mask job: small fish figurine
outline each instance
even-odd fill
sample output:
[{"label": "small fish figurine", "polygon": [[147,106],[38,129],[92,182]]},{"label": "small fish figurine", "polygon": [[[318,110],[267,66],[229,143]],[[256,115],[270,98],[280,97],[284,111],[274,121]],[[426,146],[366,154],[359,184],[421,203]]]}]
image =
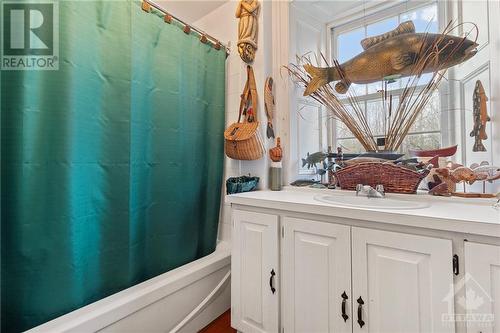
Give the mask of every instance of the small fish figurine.
[{"label": "small fish figurine", "polygon": [[309,169],[319,163],[324,161],[327,156],[328,155],[322,152],[318,152],[311,154],[307,153],[307,157],[302,159],[302,167],[308,166],[306,167]]},{"label": "small fish figurine", "polygon": [[487,106],[486,102],[488,101],[484,88],[480,80],[477,79],[473,95],[473,117],[474,125],[473,129],[470,134],[471,137],[475,137],[475,142],[472,151],[475,152],[485,152],[486,149],[482,142],[488,138],[486,131],[486,123],[491,120],[487,113]]},{"label": "small fish figurine", "polygon": [[[468,39],[446,34],[416,33],[413,21],[407,21],[400,24],[396,29],[381,35],[367,38],[361,41],[364,51],[346,62],[335,67],[320,68],[307,64],[303,67],[311,77],[303,96],[310,95],[323,86],[333,81],[338,81],[334,87],[338,93],[345,94],[348,90],[351,83],[362,84],[377,82],[385,78],[404,77],[413,75],[421,71],[417,67],[422,64],[423,59],[428,58],[423,67],[421,73],[430,73],[457,65],[473,57],[477,52],[477,43]],[[429,57],[430,54],[436,54],[436,50],[438,55]]]},{"label": "small fish figurine", "polygon": [[477,180],[482,180],[490,182],[490,183],[499,179],[500,179],[500,167],[492,165],[490,165],[488,161],[484,161],[479,164],[475,163],[470,166],[470,168],[476,175]]},{"label": "small fish figurine", "polygon": [[471,185],[472,184],[476,181],[476,175],[470,168],[462,166],[451,171],[451,179],[457,183],[464,182],[466,182]]},{"label": "small fish figurine", "polygon": [[275,108],[275,100],[273,94],[273,80],[271,76],[266,79],[264,90],[264,95],[265,111],[267,119],[267,138],[274,138],[275,136],[272,123],[273,119],[273,116]]},{"label": "small fish figurine", "polygon": [[304,179],[300,179],[295,181],[289,184],[292,186],[301,187],[308,186],[319,183],[319,181],[313,180]]}]

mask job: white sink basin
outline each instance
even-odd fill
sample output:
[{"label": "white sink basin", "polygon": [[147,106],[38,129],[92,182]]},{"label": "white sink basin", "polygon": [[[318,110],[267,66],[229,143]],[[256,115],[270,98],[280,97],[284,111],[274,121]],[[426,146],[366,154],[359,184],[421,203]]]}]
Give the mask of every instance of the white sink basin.
[{"label": "white sink basin", "polygon": [[345,194],[346,195],[338,194],[322,194],[314,197],[315,200],[329,204],[342,206],[363,208],[372,209],[399,210],[405,210],[420,209],[430,207],[430,204],[426,202],[418,201],[403,200],[391,198],[371,198],[364,196],[357,196]]}]

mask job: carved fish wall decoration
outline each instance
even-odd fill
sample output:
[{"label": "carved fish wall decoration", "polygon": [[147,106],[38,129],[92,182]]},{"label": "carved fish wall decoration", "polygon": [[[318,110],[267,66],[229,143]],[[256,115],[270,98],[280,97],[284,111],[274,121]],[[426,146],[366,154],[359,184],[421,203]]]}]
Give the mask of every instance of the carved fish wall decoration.
[{"label": "carved fish wall decoration", "polygon": [[487,107],[486,103],[488,99],[485,93],[484,88],[480,80],[477,79],[473,95],[473,117],[474,125],[473,129],[470,134],[471,137],[475,137],[475,142],[472,151],[475,152],[485,152],[486,149],[482,142],[488,138],[486,131],[486,123],[491,120],[487,113]]},{"label": "carved fish wall decoration", "polygon": [[454,66],[468,60],[476,54],[478,44],[468,39],[446,34],[416,33],[414,24],[411,20],[401,24],[394,30],[381,35],[367,38],[361,41],[364,51],[358,55],[344,63],[339,65],[339,68],[333,67],[319,68],[308,64],[303,67],[311,77],[303,96],[309,95],[327,83],[336,81],[335,90],[339,93],[346,93],[351,83],[364,84],[376,82],[388,77],[402,77],[414,75],[418,72],[416,67],[421,59],[429,56],[432,50],[437,49],[439,55],[430,57],[420,73],[428,73]]},{"label": "carved fish wall decoration", "polygon": [[266,132],[267,138],[274,138],[275,136],[273,126],[272,124],[275,107],[275,100],[273,94],[273,80],[271,76],[266,79],[264,90],[264,97],[265,111],[267,119],[267,130]]}]

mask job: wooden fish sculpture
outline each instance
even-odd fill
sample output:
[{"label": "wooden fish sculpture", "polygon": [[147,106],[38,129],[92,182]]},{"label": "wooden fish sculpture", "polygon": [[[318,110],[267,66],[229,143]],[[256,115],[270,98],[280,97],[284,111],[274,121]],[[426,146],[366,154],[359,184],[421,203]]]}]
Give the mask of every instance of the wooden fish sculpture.
[{"label": "wooden fish sculpture", "polygon": [[[330,82],[336,81],[335,90],[342,94],[346,93],[351,83],[364,84],[376,82],[388,77],[402,77],[433,72],[459,64],[469,59],[477,53],[476,48],[478,44],[468,39],[449,35],[425,33],[416,33],[414,24],[411,20],[401,24],[394,30],[381,35],[367,38],[361,41],[364,51],[358,55],[344,63],[339,65],[339,68],[333,67],[320,68],[307,64],[303,67],[311,77],[303,96],[309,95]],[[429,57],[421,69],[417,68],[419,63],[423,65],[422,58]],[[429,56],[433,50],[439,51],[437,56]]]},{"label": "wooden fish sculpture", "polygon": [[485,93],[484,88],[480,80],[477,79],[473,95],[473,117],[474,125],[473,129],[470,134],[471,137],[475,137],[475,142],[473,148],[473,152],[482,152],[486,151],[486,149],[482,142],[482,141],[487,139],[486,124],[490,119],[487,113],[487,107],[486,103],[488,99]]}]

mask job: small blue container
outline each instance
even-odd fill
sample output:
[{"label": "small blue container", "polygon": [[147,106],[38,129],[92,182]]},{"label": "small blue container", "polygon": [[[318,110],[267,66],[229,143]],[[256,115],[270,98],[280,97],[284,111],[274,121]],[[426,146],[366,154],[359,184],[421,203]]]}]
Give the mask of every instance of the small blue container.
[{"label": "small blue container", "polygon": [[259,182],[259,177],[240,176],[242,177],[231,177],[226,180],[226,194],[233,194],[252,191],[256,188]]}]

